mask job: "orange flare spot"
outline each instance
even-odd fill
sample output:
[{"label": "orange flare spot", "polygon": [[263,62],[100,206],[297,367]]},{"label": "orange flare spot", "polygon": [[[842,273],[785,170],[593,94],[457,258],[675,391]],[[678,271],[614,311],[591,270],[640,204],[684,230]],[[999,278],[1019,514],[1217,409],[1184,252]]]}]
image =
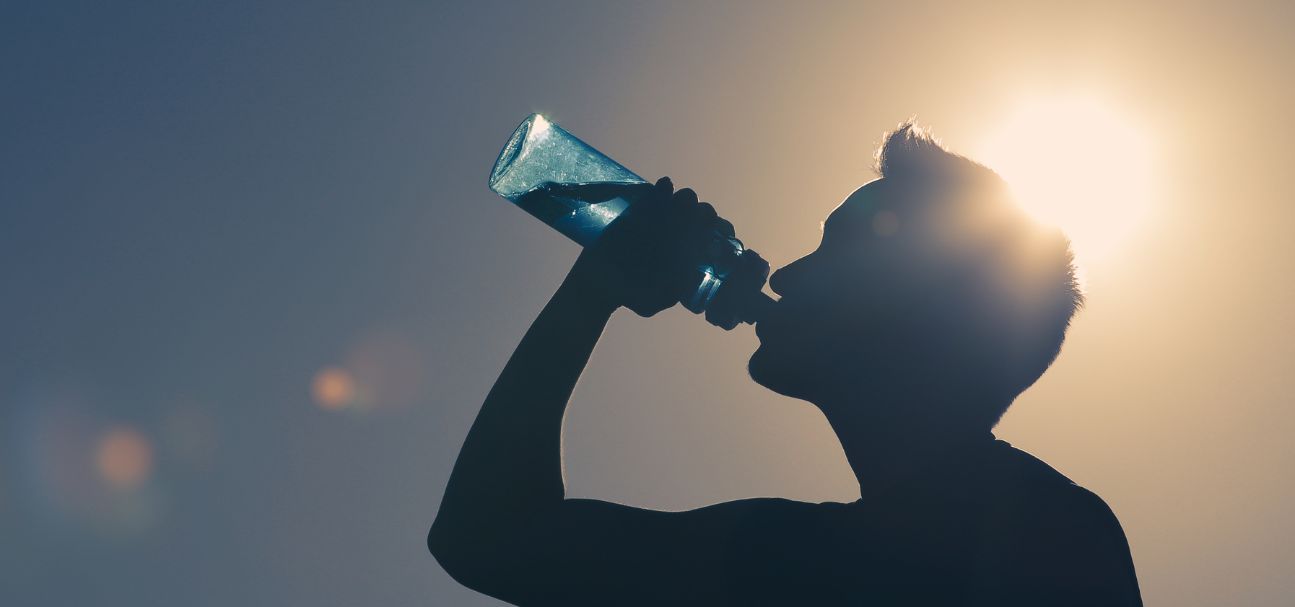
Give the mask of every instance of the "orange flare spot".
[{"label": "orange flare spot", "polygon": [[324,409],[335,410],[343,408],[352,403],[355,396],[355,385],[350,373],[343,369],[337,368],[326,368],[316,374],[312,383],[312,390],[314,398],[317,404]]},{"label": "orange flare spot", "polygon": [[153,450],[149,441],[137,430],[127,427],[119,427],[108,431],[100,439],[96,453],[96,464],[101,477],[115,488],[125,490],[137,488],[147,480],[153,469]]}]

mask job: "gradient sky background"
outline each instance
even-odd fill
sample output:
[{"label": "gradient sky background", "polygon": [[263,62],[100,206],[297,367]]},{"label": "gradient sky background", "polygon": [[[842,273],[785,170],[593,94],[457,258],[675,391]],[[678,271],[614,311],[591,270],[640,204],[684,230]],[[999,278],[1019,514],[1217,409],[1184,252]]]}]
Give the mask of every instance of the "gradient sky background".
[{"label": "gradient sky background", "polygon": [[[669,175],[716,204],[745,241],[780,266],[813,248],[821,218],[870,175],[870,154],[883,130],[914,114],[956,150],[972,153],[1020,100],[1096,93],[1153,141],[1156,199],[1143,221],[1117,249],[1087,268],[1089,300],[1057,365],[1017,403],[996,433],[1102,495],[1124,523],[1148,605],[1287,605],[1295,594],[1295,526],[1292,277],[1291,107],[1295,105],[1295,10],[1290,3],[1001,3],[661,3],[197,2],[7,2],[0,14],[0,567],[2,605],[496,605],[451,581],[426,552],[423,541],[462,438],[498,370],[578,253],[576,247],[486,190],[486,173],[509,132],[528,112],[540,111],[644,176]],[[569,493],[670,510],[762,494],[817,501],[858,497],[839,446],[814,408],[759,389],[743,373],[755,339],[749,327],[727,334],[678,309],[646,321],[623,311],[612,322],[567,415]],[[1105,154],[1076,161],[1082,175],[1101,180]],[[323,408],[316,396],[348,400],[348,407]]]}]

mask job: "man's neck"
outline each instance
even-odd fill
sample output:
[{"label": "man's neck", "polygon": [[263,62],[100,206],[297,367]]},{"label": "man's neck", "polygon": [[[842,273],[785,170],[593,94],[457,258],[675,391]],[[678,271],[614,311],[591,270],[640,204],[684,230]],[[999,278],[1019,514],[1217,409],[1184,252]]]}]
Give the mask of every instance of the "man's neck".
[{"label": "man's neck", "polygon": [[944,467],[957,462],[965,449],[988,444],[994,440],[992,433],[982,429],[951,428],[903,420],[888,419],[881,420],[871,416],[852,415],[848,413],[833,413],[828,419],[840,441],[849,463],[859,483],[862,496],[874,495],[896,486],[922,481]]}]

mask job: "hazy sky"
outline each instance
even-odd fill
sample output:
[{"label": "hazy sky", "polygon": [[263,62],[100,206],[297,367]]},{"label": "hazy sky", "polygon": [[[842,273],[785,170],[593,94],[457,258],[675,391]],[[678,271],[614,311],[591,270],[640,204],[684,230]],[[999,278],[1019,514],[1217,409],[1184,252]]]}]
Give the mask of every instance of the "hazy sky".
[{"label": "hazy sky", "polygon": [[[1295,11],[1289,3],[1058,4],[657,2],[611,3],[168,2],[9,2],[0,14],[0,538],[0,603],[19,605],[493,605],[447,578],[423,544],[459,444],[498,370],[578,253],[575,246],[486,190],[486,173],[513,126],[538,110],[644,176],[669,175],[716,205],[747,243],[780,266],[813,248],[823,216],[870,175],[870,153],[884,130],[915,114],[956,150],[974,153],[1022,103],[1094,94],[1150,140],[1154,198],[1125,240],[1087,268],[1089,299],[1056,366],[1016,404],[996,433],[1102,495],[1124,523],[1148,605],[1287,605],[1295,591],[1295,524],[1292,287],[1295,205],[1286,182],[1295,130],[1287,113],[1295,102]],[[743,372],[755,339],[748,327],[725,334],[679,308],[649,320],[621,312],[612,322],[567,413],[568,493],[669,510],[763,494],[817,501],[858,497],[839,446],[814,408],[759,389]],[[1101,151],[1066,159],[1084,184],[1113,172]]]}]

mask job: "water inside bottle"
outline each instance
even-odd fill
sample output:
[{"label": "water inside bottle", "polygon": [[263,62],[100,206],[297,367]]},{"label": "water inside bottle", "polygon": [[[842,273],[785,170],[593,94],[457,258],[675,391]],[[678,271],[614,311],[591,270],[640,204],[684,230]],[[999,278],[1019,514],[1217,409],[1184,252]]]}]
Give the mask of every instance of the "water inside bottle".
[{"label": "water inside bottle", "polygon": [[572,183],[545,182],[519,196],[510,198],[516,205],[583,246],[588,246],[595,242],[605,228],[627,208],[652,188],[651,184],[614,182]]}]

